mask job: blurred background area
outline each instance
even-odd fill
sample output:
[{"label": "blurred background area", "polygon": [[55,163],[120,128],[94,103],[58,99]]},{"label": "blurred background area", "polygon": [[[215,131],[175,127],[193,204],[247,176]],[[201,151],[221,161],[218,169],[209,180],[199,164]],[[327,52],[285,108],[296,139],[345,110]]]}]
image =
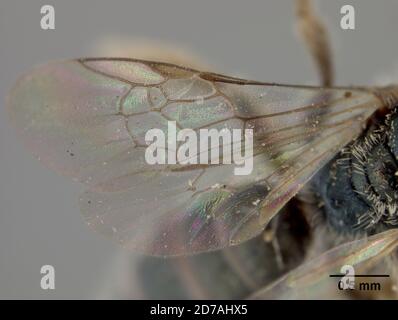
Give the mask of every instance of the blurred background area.
[{"label": "blurred background area", "polygon": [[[270,82],[301,84],[318,84],[317,72],[303,43],[297,38],[294,1],[262,0],[239,1],[235,0],[144,0],[117,0],[113,1],[95,0],[46,1],[40,0],[1,0],[0,5],[0,236],[0,298],[44,299],[129,298],[243,298],[280,273],[275,261],[268,259],[274,248],[264,245],[263,239],[255,239],[243,246],[216,253],[176,259],[151,258],[125,251],[88,229],[79,213],[78,198],[84,187],[45,168],[25,149],[8,123],[4,108],[4,98],[19,75],[33,66],[51,60],[87,56],[123,56],[168,61],[225,74]],[[330,1],[314,1],[330,32],[337,85],[364,85],[398,79],[398,45],[395,36],[398,25],[398,2],[393,0],[370,0]],[[356,11],[356,30],[342,30],[340,26],[340,8],[347,3],[353,5]],[[46,264],[55,266],[55,290],[44,291],[40,287],[40,267]],[[55,7],[55,30],[40,30],[40,8],[47,3]]]}]

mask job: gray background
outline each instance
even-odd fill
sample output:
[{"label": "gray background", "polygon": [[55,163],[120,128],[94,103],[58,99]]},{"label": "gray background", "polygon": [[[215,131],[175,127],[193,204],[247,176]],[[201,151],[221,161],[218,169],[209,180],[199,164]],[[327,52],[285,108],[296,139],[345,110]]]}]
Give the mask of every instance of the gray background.
[{"label": "gray background", "polygon": [[[227,0],[152,0],[74,1],[0,0],[0,225],[0,298],[99,298],[112,296],[112,288],[126,282],[126,260],[139,256],[121,250],[109,241],[88,230],[80,216],[77,201],[83,186],[48,170],[33,158],[16,137],[15,132],[9,125],[4,110],[4,97],[19,74],[36,64],[55,59],[96,55],[95,44],[105,36],[142,37],[186,47],[214,67],[216,72],[273,82],[317,84],[317,74],[307,53],[294,32],[294,8],[292,0],[250,0],[245,1]],[[396,37],[398,26],[398,1],[388,0],[325,1],[318,2],[331,33],[338,84],[369,84],[385,75],[397,74],[398,44]],[[356,31],[344,31],[339,28],[340,8],[344,4],[353,4],[356,10]],[[56,272],[56,291],[44,291],[40,289],[40,267],[45,264],[54,265]],[[45,4],[54,4],[56,29],[52,31],[40,30],[40,7]],[[138,290],[128,297],[141,297]],[[134,283],[131,277],[127,280]]]}]

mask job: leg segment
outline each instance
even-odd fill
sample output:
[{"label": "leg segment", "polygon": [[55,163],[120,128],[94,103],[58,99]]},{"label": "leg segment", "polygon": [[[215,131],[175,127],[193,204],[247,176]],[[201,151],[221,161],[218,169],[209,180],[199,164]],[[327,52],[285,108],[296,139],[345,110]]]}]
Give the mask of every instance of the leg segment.
[{"label": "leg segment", "polygon": [[333,70],[331,53],[327,31],[319,17],[318,17],[314,11],[311,0],[296,0],[297,9],[298,27],[299,31],[309,50],[317,66],[323,86],[331,86],[333,82]]}]

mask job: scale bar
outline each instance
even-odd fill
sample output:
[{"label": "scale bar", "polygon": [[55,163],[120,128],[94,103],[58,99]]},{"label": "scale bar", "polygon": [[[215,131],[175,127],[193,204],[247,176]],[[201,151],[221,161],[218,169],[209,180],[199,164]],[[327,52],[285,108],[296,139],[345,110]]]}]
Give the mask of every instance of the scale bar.
[{"label": "scale bar", "polygon": [[369,278],[373,277],[386,278],[391,276],[389,275],[384,275],[380,274],[372,275],[360,275],[354,274],[356,275],[337,274],[331,274],[333,275],[329,275],[329,277],[340,277],[340,278],[345,276],[350,277],[356,277]]}]

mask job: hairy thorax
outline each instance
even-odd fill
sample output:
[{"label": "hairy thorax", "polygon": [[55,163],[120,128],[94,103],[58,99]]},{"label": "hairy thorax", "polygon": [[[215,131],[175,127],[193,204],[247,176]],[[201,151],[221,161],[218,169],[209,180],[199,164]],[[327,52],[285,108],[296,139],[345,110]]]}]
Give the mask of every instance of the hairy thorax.
[{"label": "hairy thorax", "polygon": [[397,109],[385,116],[380,124],[371,126],[363,135],[343,150],[315,179],[314,183],[320,200],[323,206],[325,216],[329,224],[339,232],[351,234],[362,233],[372,234],[398,226],[398,118]]}]

